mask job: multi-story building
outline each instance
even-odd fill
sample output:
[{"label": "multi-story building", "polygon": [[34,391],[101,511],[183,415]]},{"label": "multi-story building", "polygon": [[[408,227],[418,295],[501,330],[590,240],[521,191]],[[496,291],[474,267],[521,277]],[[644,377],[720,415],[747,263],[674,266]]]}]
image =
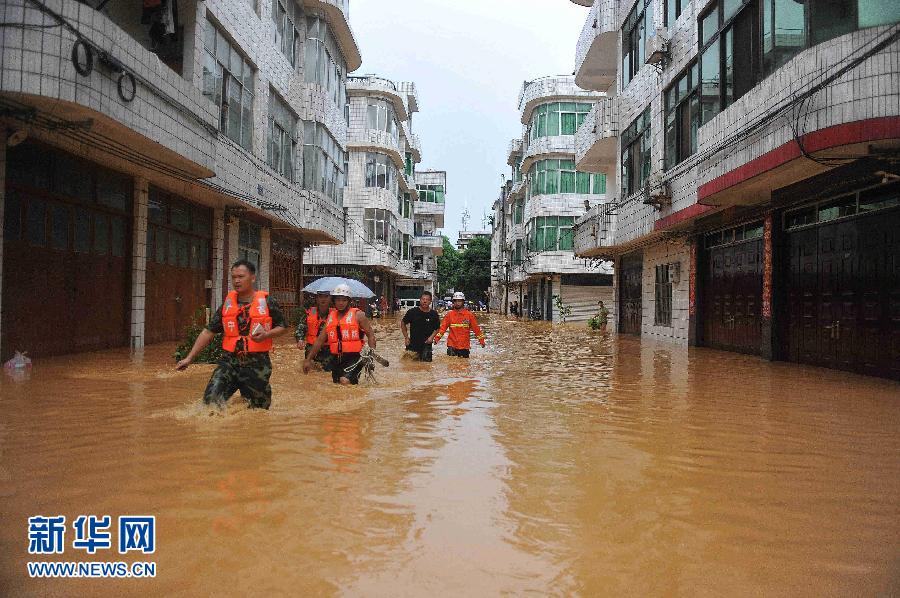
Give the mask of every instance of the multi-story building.
[{"label": "multi-story building", "polygon": [[618,190],[608,204],[594,208],[576,224],[576,253],[616,260],[617,330],[689,345],[701,345],[883,376],[900,377],[900,190],[900,4],[894,0],[740,0],[595,0],[577,45],[576,83],[609,96],[596,104],[577,132],[576,159],[579,169],[606,173]]},{"label": "multi-story building", "polygon": [[229,288],[228,264],[241,256],[257,263],[259,286],[276,296],[289,313],[300,302],[302,246],[340,243],[344,236],[343,192],[347,158],[347,72],[359,68],[361,57],[349,25],[347,0],[206,0],[171,0],[159,3],[86,3],[69,0],[33,0],[4,4],[2,10],[0,81],[0,201],[3,205],[2,357],[19,348],[40,356],[177,339],[196,311],[219,304]]},{"label": "multi-story building", "polygon": [[519,108],[524,138],[511,141],[507,162],[511,165],[511,185],[504,189],[508,218],[496,219],[511,227],[501,233],[505,237],[506,255],[492,258],[501,270],[509,269],[509,292],[503,291],[504,302],[517,301],[525,314],[534,319],[561,320],[560,305],[571,309],[569,320],[587,319],[594,313],[598,300],[610,300],[612,289],[611,265],[600,260],[579,258],[574,255],[573,234],[574,222],[594,206],[604,203],[606,198],[606,176],[577,169],[575,163],[575,131],[596,103],[605,100],[604,94],[580,89],[571,76],[542,77],[523,84],[519,98]]},{"label": "multi-story building", "polygon": [[457,241],[457,251],[465,251],[469,246],[473,240],[479,238],[490,239],[493,232],[486,230],[480,231],[459,231]]},{"label": "multi-story building", "polygon": [[420,110],[415,84],[406,82],[397,83],[374,75],[348,78],[349,114],[347,185],[344,192],[345,228],[345,241],[343,245],[312,247],[306,251],[304,270],[307,277],[346,275],[361,279],[379,296],[384,296],[391,304],[398,295],[398,288],[411,289],[414,294],[432,286],[434,274],[414,264],[414,233],[413,216],[418,197],[415,180],[415,165],[421,161],[421,151],[418,139],[412,132],[412,115]]},{"label": "multi-story building", "polygon": [[[436,258],[443,254],[443,237],[440,230],[444,225],[445,205],[447,190],[447,171],[427,170],[415,172],[418,196],[414,206],[414,223],[413,256],[414,264],[417,269],[432,273],[432,284],[436,278],[437,266]],[[438,289],[431,288],[433,292]]]}]

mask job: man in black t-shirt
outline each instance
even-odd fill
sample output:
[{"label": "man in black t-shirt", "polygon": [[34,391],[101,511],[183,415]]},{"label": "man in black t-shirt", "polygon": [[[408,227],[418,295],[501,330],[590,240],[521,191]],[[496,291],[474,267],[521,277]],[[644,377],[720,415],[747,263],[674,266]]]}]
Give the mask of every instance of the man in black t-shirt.
[{"label": "man in black t-shirt", "polygon": [[421,296],[419,306],[409,309],[404,316],[400,324],[400,328],[405,340],[406,350],[416,353],[419,360],[432,362],[432,345],[435,333],[440,327],[440,318],[437,312],[431,308],[432,294],[425,290]]}]

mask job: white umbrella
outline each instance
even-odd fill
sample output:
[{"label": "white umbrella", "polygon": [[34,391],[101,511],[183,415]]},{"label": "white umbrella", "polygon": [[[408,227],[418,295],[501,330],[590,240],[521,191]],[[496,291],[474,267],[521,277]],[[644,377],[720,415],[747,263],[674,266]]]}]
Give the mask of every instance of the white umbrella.
[{"label": "white umbrella", "polygon": [[354,279],[339,277],[325,277],[317,280],[304,287],[303,292],[316,293],[320,291],[326,291],[330,292],[339,285],[344,284],[349,286],[353,298],[370,298],[375,296],[375,293],[362,283]]}]

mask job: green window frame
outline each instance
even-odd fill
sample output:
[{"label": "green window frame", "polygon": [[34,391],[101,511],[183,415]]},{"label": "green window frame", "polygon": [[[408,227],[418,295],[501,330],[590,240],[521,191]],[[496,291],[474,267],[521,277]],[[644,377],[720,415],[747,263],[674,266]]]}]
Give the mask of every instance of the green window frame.
[{"label": "green window frame", "polygon": [[530,139],[533,140],[549,136],[574,135],[585,119],[587,115],[593,107],[593,103],[575,102],[554,102],[537,106],[533,111],[530,128]]},{"label": "green window frame", "polygon": [[528,198],[539,195],[552,194],[606,194],[606,178],[604,173],[589,173],[577,171],[574,160],[547,159],[534,162],[529,171]]}]

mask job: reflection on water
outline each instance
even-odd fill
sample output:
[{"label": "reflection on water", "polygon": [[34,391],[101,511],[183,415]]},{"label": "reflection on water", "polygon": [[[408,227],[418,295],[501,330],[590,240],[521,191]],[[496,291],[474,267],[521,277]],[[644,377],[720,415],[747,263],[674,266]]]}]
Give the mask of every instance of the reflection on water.
[{"label": "reflection on water", "polygon": [[[900,384],[703,349],[685,350],[629,337],[610,337],[573,326],[510,322],[487,318],[488,349],[474,348],[471,361],[447,359],[441,346],[432,365],[403,359],[395,320],[382,323],[380,350],[393,364],[379,371],[378,386],[335,387],[326,373],[300,374],[300,353],[285,343],[274,356],[272,411],[251,411],[235,396],[225,417],[209,417],[198,405],[211,365],[174,373],[169,346],[150,347],[138,355],[110,352],[38,361],[27,378],[0,377],[0,585],[6,595],[175,592],[244,594],[487,595],[528,592],[589,595],[680,594],[878,595],[898,591],[900,526]],[[27,516],[64,513],[70,521],[83,514],[156,514],[158,578],[143,581],[27,580]],[[84,560],[69,547],[61,560]],[[119,560],[112,552],[97,559]]]}]

